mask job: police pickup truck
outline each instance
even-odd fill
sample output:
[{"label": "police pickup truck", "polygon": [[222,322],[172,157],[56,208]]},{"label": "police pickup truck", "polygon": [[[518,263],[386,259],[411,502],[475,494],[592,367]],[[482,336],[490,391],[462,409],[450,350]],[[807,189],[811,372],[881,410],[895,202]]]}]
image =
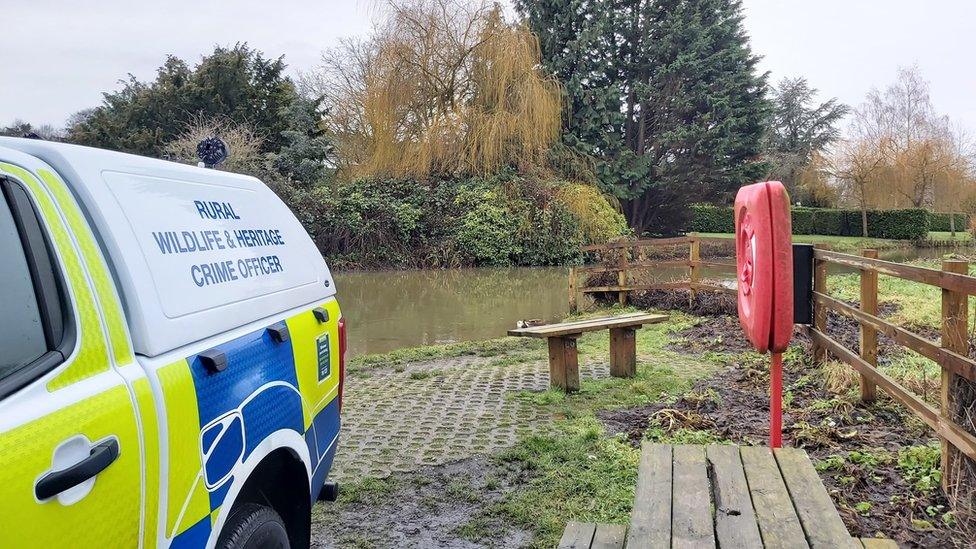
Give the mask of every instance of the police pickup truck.
[{"label": "police pickup truck", "polygon": [[0,547],[308,547],[311,505],[319,497],[334,496],[336,485],[325,482],[336,450],[343,390],[345,330],[329,268],[298,220],[268,187],[255,178],[108,151],[28,139],[0,138],[0,443]]}]

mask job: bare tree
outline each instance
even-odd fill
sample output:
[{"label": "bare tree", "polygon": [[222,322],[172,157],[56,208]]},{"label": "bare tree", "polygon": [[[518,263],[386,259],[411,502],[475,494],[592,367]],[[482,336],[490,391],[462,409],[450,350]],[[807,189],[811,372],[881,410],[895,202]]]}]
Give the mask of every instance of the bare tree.
[{"label": "bare tree", "polygon": [[847,188],[857,202],[861,213],[862,236],[869,237],[867,213],[869,202],[869,197],[877,181],[875,177],[880,168],[884,165],[885,159],[884,148],[878,143],[863,139],[859,140],[853,139],[840,142],[832,158],[830,169],[832,174]]}]

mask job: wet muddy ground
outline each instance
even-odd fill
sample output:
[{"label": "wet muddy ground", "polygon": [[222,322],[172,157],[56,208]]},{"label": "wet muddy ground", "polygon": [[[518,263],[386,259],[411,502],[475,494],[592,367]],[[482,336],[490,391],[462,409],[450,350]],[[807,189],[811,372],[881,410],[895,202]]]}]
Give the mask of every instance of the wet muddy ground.
[{"label": "wet muddy ground", "polygon": [[[933,433],[904,408],[882,395],[875,404],[864,404],[848,394],[836,394],[824,389],[825,380],[820,368],[799,357],[784,367],[784,444],[805,449],[815,463],[820,463],[821,476],[852,535],[863,538],[882,533],[909,547],[945,547],[969,545],[970,540],[944,523],[941,516],[950,508],[939,487],[926,492],[917,489],[896,463],[900,450],[933,442]],[[696,433],[699,440],[703,432],[708,439],[754,445],[768,445],[768,368],[764,359],[750,352],[735,316],[705,317],[698,325],[676,334],[672,349],[688,353],[731,353],[728,368],[696,383],[692,391],[673,402],[653,404],[637,408],[599,412],[599,416],[609,431],[623,434],[636,446],[646,438],[674,438]],[[831,329],[846,345],[857,344],[856,324],[847,325],[846,320],[837,316]],[[798,337],[798,345],[806,345],[804,338]]]},{"label": "wet muddy ground", "polygon": [[524,547],[533,538],[531,533],[512,526],[484,512],[524,483],[528,474],[512,464],[499,464],[484,455],[438,466],[425,467],[412,472],[395,474],[384,479],[369,481],[342,495],[336,504],[316,505],[312,522],[323,526],[313,529],[312,548],[373,548],[414,547],[475,549],[493,547]]}]

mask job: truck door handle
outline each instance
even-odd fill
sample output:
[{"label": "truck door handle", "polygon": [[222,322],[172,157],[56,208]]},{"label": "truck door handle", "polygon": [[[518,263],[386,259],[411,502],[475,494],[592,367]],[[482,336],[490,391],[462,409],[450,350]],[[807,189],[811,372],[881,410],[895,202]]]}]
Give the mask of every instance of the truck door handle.
[{"label": "truck door handle", "polygon": [[92,447],[89,457],[63,470],[51,472],[39,480],[35,487],[35,494],[38,500],[46,500],[80,484],[90,479],[103,471],[119,457],[119,444],[117,439],[111,438]]}]

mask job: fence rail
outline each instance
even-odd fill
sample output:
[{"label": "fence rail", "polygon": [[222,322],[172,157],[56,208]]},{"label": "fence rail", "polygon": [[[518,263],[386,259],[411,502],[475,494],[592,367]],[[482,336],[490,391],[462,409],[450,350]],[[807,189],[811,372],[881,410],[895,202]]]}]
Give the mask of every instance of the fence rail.
[{"label": "fence rail", "polygon": [[[942,443],[943,486],[948,489],[953,485],[952,473],[957,470],[950,466],[958,452],[976,461],[976,437],[953,420],[950,409],[958,376],[969,382],[976,382],[976,362],[969,357],[968,316],[969,296],[976,295],[976,278],[968,275],[969,262],[956,260],[944,260],[940,270],[879,260],[876,250],[865,250],[862,256],[839,253],[819,248],[814,251],[814,322],[808,331],[814,346],[814,356],[822,361],[829,354],[853,367],[859,373],[861,400],[874,401],[878,387],[907,408],[935,431]],[[890,276],[940,288],[942,305],[940,341],[936,342],[878,317],[878,275]],[[931,405],[878,369],[878,334],[884,334],[897,344],[912,350],[938,364],[941,370],[941,384],[938,407]],[[827,285],[827,265],[836,265],[857,269],[860,279],[860,304],[856,307],[830,296]],[[828,334],[827,321],[828,310],[858,321],[860,332],[860,353],[849,349]]]},{"label": "fence rail", "polygon": [[[690,290],[692,300],[699,291],[709,291],[736,294],[735,288],[703,282],[701,278],[701,268],[735,269],[735,261],[703,260],[701,256],[701,243],[732,245],[732,239],[717,237],[703,237],[693,234],[681,237],[650,239],[626,240],[606,244],[582,246],[581,251],[608,255],[616,254],[616,259],[608,263],[572,268],[569,277],[569,295],[570,309],[575,313],[578,309],[579,297],[584,294],[603,293],[616,293],[619,304],[627,304],[629,293],[654,290]],[[688,268],[687,280],[643,284],[633,282],[633,278],[643,272],[652,274],[656,268]],[[646,260],[645,255],[646,249],[688,245],[688,259]],[[597,286],[584,286],[580,284],[580,275],[617,273],[617,284]]]}]

